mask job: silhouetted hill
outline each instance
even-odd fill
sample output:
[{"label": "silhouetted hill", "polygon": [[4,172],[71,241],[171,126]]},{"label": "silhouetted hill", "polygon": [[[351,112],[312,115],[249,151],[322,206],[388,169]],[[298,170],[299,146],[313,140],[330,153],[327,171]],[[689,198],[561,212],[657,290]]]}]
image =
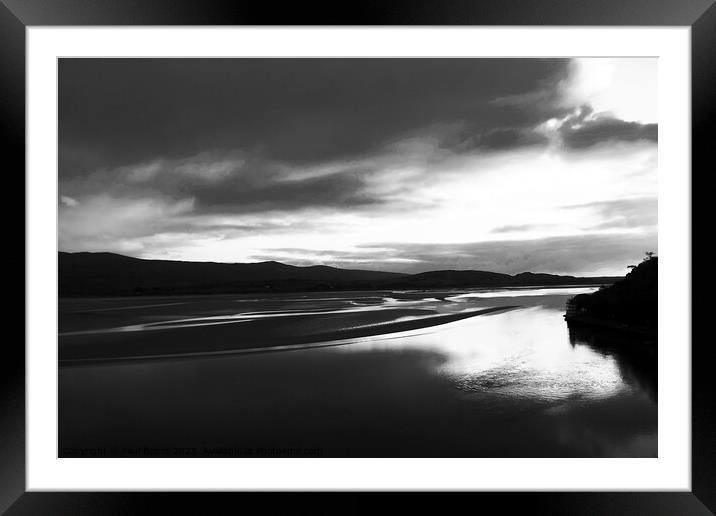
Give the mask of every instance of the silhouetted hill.
[{"label": "silhouetted hill", "polygon": [[397,279],[389,282],[389,286],[396,288],[421,288],[479,286],[493,286],[504,285],[510,282],[512,276],[505,274],[481,271],[463,270],[442,270],[415,274]]},{"label": "silhouetted hill", "polygon": [[497,287],[572,284],[609,284],[617,279],[607,277],[591,278],[525,273],[513,275],[481,271],[435,271],[411,275],[386,272],[343,269],[326,266],[299,267],[272,261],[257,263],[220,263],[138,259],[112,253],[60,253],[58,257],[59,296],[74,296],[157,294],[176,294],[356,290],[402,288],[411,289],[477,287]]},{"label": "silhouetted hill", "polygon": [[224,263],[137,259],[112,253],[60,253],[58,258],[59,296],[145,294],[202,293],[319,290],[328,290],[340,288],[369,288],[385,280],[402,276],[396,273],[341,269],[324,266],[298,267],[272,261],[256,263]]},{"label": "silhouetted hill", "polygon": [[621,280],[592,294],[582,294],[574,297],[571,301],[567,316],[567,321],[587,322],[591,320],[596,323],[600,321],[616,326],[622,325],[637,330],[639,329],[656,332],[658,317],[658,257],[648,257]]},{"label": "silhouetted hill", "polygon": [[442,271],[433,271],[406,276],[385,282],[387,287],[394,288],[443,288],[531,286],[566,285],[588,285],[612,283],[620,278],[610,277],[580,277],[533,273],[527,272],[514,275],[484,271],[464,270],[444,270]]}]

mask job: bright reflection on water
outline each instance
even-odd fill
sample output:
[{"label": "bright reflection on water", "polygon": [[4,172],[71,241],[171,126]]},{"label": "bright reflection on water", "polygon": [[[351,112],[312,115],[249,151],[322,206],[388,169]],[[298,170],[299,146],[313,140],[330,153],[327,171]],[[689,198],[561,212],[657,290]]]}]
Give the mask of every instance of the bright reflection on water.
[{"label": "bright reflection on water", "polygon": [[[624,337],[568,328],[562,317],[567,298],[594,289],[571,287],[565,288],[430,292],[355,293],[248,298],[175,298],[151,304],[134,301],[75,302],[61,308],[60,348],[77,354],[106,349],[108,357],[130,356],[149,348],[164,356],[183,349],[191,357],[107,362],[60,366],[60,455],[81,455],[86,448],[104,450],[107,455],[167,455],[166,448],[181,448],[187,456],[252,456],[271,454],[294,456],[656,456],[656,352]],[[239,324],[210,325],[213,320],[243,321]],[[223,353],[215,356],[195,355],[200,350]],[[499,311],[471,316],[490,307]]]},{"label": "bright reflection on water", "polygon": [[615,359],[600,354],[587,347],[566,345],[569,341],[568,329],[560,312],[534,307],[492,315],[486,315],[451,323],[432,331],[419,330],[391,337],[371,337],[358,340],[341,350],[350,353],[418,349],[438,353],[444,357],[444,361],[436,368],[436,372],[449,377],[461,391],[467,393],[488,391],[494,394],[548,401],[580,397],[598,398],[611,396],[624,387]]}]

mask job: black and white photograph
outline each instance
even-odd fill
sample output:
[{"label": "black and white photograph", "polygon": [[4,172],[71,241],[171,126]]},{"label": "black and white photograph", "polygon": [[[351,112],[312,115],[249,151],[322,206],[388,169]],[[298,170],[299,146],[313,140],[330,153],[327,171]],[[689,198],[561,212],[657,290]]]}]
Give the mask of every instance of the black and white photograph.
[{"label": "black and white photograph", "polygon": [[58,230],[58,453],[60,458],[266,457],[327,458],[416,457],[658,457],[657,329],[658,225],[658,59],[651,57],[489,58],[72,58],[58,58]]}]

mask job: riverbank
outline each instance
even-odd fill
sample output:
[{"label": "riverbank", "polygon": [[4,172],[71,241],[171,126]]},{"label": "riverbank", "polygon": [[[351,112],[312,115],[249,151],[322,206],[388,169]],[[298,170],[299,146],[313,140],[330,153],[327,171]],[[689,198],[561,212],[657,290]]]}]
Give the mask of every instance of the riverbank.
[{"label": "riverbank", "polygon": [[651,253],[647,253],[647,257],[638,266],[633,266],[631,271],[624,279],[590,294],[580,294],[568,300],[564,317],[568,324],[582,325],[626,333],[656,341],[658,333],[658,258]]},{"label": "riverbank", "polygon": [[581,326],[623,333],[652,340],[656,342],[658,338],[658,331],[649,328],[630,325],[623,323],[618,323],[594,317],[574,315],[569,315],[565,314],[564,318],[569,326]]}]

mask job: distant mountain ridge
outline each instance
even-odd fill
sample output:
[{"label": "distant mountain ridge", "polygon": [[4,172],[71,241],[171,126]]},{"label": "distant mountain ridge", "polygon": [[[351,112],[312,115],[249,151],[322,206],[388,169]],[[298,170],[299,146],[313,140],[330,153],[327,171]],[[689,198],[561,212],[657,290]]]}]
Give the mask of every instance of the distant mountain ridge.
[{"label": "distant mountain ridge", "polygon": [[568,284],[581,285],[613,283],[619,277],[579,277],[529,273],[513,275],[492,272],[468,270],[446,270],[411,274],[338,268],[320,265],[300,267],[273,261],[250,263],[185,262],[181,261],[139,259],[113,253],[98,253],[84,252],[74,253],[58,252],[58,287],[60,297],[160,294],[190,294],[359,290],[403,288],[407,289],[527,286]]}]

